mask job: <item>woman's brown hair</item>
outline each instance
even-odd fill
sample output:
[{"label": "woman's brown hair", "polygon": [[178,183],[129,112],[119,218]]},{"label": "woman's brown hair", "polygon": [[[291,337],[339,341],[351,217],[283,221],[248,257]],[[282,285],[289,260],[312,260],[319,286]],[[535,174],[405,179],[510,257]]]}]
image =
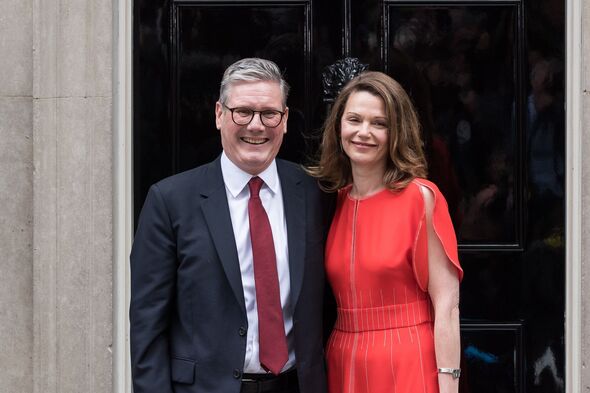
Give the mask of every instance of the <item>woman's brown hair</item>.
[{"label": "woman's brown hair", "polygon": [[319,163],[306,169],[309,174],[320,179],[320,185],[325,191],[332,192],[352,183],[352,172],[349,158],[342,149],[340,137],[341,120],[348,100],[352,93],[365,91],[378,97],[383,100],[388,121],[389,135],[389,157],[383,179],[383,184],[393,190],[400,190],[404,188],[416,177],[426,177],[427,169],[418,117],[411,100],[401,85],[386,74],[379,72],[365,72],[350,81],[339,94],[323,126],[323,135],[320,150]]}]

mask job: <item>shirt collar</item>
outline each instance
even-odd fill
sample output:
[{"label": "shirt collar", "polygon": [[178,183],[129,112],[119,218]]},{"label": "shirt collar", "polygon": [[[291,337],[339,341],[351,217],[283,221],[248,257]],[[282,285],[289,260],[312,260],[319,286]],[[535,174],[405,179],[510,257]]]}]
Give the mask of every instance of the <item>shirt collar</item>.
[{"label": "shirt collar", "polygon": [[[231,194],[235,198],[241,193],[253,176],[241,169],[228,158],[225,152],[222,152],[221,159],[221,167],[224,183]],[[276,160],[273,160],[269,166],[264,171],[257,175],[259,177],[263,180],[266,186],[270,189],[273,194],[277,194],[279,187],[279,179],[276,164]]]}]

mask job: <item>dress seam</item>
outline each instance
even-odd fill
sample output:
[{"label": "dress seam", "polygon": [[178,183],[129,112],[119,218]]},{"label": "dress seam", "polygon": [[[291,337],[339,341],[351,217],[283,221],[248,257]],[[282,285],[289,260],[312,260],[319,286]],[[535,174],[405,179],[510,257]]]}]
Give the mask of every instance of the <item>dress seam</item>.
[{"label": "dress seam", "polygon": [[[356,232],[359,201],[357,200],[354,204],[351,245],[350,276],[350,281],[352,293],[352,302],[353,308],[356,308],[355,264],[356,252]],[[354,334],[351,353],[350,373],[349,388],[349,392],[354,392],[353,388],[355,379],[355,365],[354,358],[356,354],[358,336]],[[355,315],[352,316],[354,329],[358,331],[358,321]]]}]

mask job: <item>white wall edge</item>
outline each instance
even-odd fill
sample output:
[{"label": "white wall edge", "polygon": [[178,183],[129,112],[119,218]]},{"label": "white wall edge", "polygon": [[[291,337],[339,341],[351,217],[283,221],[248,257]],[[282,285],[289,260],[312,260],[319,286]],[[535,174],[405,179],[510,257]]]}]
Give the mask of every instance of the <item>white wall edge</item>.
[{"label": "white wall edge", "polygon": [[566,383],[567,391],[573,393],[581,392],[581,307],[582,302],[581,285],[582,215],[581,195],[582,179],[582,139],[583,133],[581,121],[581,74],[582,54],[581,50],[582,38],[582,0],[568,0],[567,5],[566,28],[567,32],[566,45],[567,61],[566,78],[566,162],[567,167],[566,180],[566,317],[565,335],[566,343]]},{"label": "white wall edge", "polygon": [[128,317],[129,293],[129,256],[133,234],[133,210],[132,187],[133,183],[132,164],[132,63],[133,56],[132,51],[132,0],[114,0],[113,5],[113,168],[113,393],[131,393],[130,357],[129,352],[129,321]]}]

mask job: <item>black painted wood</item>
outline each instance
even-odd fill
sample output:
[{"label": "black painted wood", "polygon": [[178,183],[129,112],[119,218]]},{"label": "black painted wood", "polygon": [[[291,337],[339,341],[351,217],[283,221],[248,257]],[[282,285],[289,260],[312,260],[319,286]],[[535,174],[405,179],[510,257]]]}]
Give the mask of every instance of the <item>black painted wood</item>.
[{"label": "black painted wood", "polygon": [[385,71],[402,83],[413,99],[420,115],[430,163],[430,177],[441,189],[446,196],[462,248],[482,249],[522,249],[522,208],[520,188],[522,161],[522,135],[519,128],[526,103],[516,88],[522,79],[521,66],[523,60],[515,49],[520,47],[522,32],[517,29],[518,5],[416,5],[393,3],[385,3],[383,37],[384,44]]},{"label": "black painted wood", "polygon": [[521,393],[526,392],[525,369],[525,364],[523,360],[524,348],[523,332],[524,327],[521,321],[511,322],[481,323],[463,322],[461,327],[462,345],[463,354],[462,363],[461,391],[484,393],[489,392],[510,392]]},{"label": "black painted wood", "polygon": [[461,288],[464,375],[461,385],[462,392],[565,392],[564,346],[565,226],[564,212],[565,124],[564,102],[565,90],[565,0],[455,0],[451,1],[315,0],[252,1],[134,0],[134,198],[136,218],[150,184],[162,178],[214,159],[221,150],[219,135],[214,126],[214,106],[223,69],[239,57],[262,56],[277,61],[291,85],[289,131],[279,156],[303,163],[314,152],[328,105],[322,100],[321,74],[326,66],[345,56],[354,56],[374,70],[385,71],[405,85],[420,112],[429,159],[430,175],[446,195],[460,242],[460,257],[466,273]]}]

